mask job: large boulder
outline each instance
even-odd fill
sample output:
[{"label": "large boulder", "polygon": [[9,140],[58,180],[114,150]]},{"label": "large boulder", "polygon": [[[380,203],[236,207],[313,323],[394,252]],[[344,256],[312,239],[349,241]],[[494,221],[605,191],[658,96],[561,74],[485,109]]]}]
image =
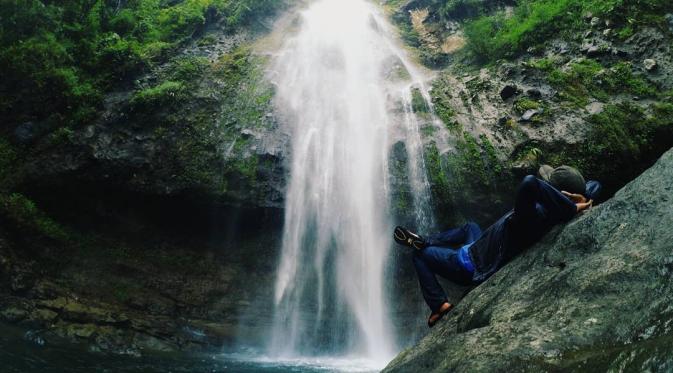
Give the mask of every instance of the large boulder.
[{"label": "large boulder", "polygon": [[450,315],[416,345],[402,352],[386,367],[385,372],[408,371],[570,371],[607,370],[630,371],[673,371],[673,228],[673,150],[669,150],[654,166],[622,189],[610,200],[551,232],[539,243],[515,259],[465,297]]}]

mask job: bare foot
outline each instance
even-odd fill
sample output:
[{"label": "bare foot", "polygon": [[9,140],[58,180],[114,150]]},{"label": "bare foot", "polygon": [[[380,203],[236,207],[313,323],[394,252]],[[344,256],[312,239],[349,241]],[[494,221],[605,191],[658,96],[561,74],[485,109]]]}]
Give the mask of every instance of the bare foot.
[{"label": "bare foot", "polygon": [[445,303],[441,305],[439,311],[431,314],[428,320],[428,326],[431,328],[440,320],[442,319],[444,315],[448,313],[453,307],[453,305],[447,302],[445,302]]}]

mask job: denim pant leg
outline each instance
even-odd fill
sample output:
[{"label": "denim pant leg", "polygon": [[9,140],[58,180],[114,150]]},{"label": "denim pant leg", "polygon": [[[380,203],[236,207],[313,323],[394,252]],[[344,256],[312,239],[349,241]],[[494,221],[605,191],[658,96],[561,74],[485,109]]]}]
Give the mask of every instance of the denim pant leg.
[{"label": "denim pant leg", "polygon": [[431,246],[419,251],[414,254],[413,260],[422,293],[425,300],[432,312],[437,312],[442,304],[447,301],[446,294],[434,275],[440,275],[448,280],[461,285],[467,285],[471,283],[471,275],[465,271],[458,261],[458,251],[453,249],[436,247]]},{"label": "denim pant leg", "polygon": [[474,222],[469,222],[460,227],[451,229],[446,231],[432,235],[426,240],[429,246],[449,247],[450,246],[460,246],[474,242],[481,236],[481,230],[478,224]]}]

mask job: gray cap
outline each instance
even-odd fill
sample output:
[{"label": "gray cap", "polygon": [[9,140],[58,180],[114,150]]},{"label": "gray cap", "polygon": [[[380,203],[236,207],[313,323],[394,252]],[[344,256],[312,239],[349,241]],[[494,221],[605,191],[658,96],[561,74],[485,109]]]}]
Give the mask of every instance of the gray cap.
[{"label": "gray cap", "polygon": [[559,190],[576,194],[580,194],[584,195],[586,190],[586,184],[585,180],[579,171],[572,167],[564,165],[556,168],[555,169],[548,165],[543,165],[539,168],[538,172],[541,178],[546,181]]}]

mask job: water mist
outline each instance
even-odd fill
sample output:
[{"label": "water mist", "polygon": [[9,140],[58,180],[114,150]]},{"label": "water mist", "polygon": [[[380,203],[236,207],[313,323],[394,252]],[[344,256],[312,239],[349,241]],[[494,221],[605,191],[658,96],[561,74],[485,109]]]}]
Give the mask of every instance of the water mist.
[{"label": "water mist", "polygon": [[[423,164],[418,120],[412,111],[411,86],[422,87],[423,78],[396,45],[393,32],[375,5],[363,0],[317,0],[301,13],[297,33],[288,39],[274,61],[272,78],[277,86],[276,105],[282,121],[290,127],[292,144],[290,177],[287,192],[282,252],[276,280],[274,325],[269,354],[280,357],[321,356],[357,356],[384,364],[393,357],[397,349],[386,305],[384,272],[391,245],[390,191],[388,159],[393,141],[404,141],[408,155],[409,187],[414,196],[414,209],[410,212],[422,227],[431,227],[432,221],[427,181]],[[397,63],[404,72],[403,77],[391,78],[391,66]]]}]

